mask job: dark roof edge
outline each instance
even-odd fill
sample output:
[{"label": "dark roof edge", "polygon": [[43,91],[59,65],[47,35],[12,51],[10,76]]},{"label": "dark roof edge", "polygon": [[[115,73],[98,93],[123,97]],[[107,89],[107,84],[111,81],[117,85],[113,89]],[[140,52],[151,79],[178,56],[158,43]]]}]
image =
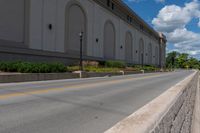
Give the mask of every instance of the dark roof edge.
[{"label": "dark roof edge", "polygon": [[158,32],[153,28],[146,22],[138,15],[133,11],[134,10],[130,8],[126,3],[121,0],[117,0],[121,3],[122,7],[123,5],[125,9],[126,8],[128,12],[129,12],[135,16],[137,17],[135,18],[139,20],[138,21],[142,23],[144,25],[150,30],[158,37],[161,38],[166,39],[164,35],[162,34],[164,36],[161,37],[159,32]]}]

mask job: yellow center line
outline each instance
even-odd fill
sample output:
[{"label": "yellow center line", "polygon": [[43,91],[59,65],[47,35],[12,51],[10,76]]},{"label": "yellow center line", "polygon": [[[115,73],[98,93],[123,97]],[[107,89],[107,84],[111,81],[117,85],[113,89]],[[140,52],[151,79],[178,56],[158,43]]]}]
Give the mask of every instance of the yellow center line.
[{"label": "yellow center line", "polygon": [[57,92],[62,91],[66,91],[64,90],[71,88],[72,90],[72,88],[76,89],[81,88],[93,87],[100,86],[109,85],[118,83],[131,81],[136,80],[149,79],[147,78],[159,77],[160,75],[159,73],[158,75],[148,76],[137,78],[122,79],[111,81],[106,81],[98,83],[93,83],[81,85],[71,85],[58,88],[50,88],[46,89],[38,90],[23,92],[17,92],[13,93],[5,94],[0,95],[0,99],[6,99],[15,97],[26,96],[30,95],[43,94],[55,91]]}]

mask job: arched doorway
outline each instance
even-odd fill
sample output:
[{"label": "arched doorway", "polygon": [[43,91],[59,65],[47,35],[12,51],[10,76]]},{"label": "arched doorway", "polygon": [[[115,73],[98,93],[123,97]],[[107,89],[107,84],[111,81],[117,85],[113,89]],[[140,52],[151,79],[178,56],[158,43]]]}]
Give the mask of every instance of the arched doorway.
[{"label": "arched doorway", "polygon": [[152,63],[152,45],[153,44],[149,43],[148,52],[148,62],[150,66]]},{"label": "arched doorway", "polygon": [[27,16],[25,12],[26,12],[26,8],[28,3],[27,0],[0,0],[0,37],[1,40],[6,40],[15,42],[19,43],[23,43],[25,40],[24,35],[26,36],[24,32],[25,32],[26,28],[25,23],[26,16]]},{"label": "arched doorway", "polygon": [[139,63],[142,65],[144,65],[144,43],[143,39],[140,39],[139,44]]},{"label": "arched doorway", "polygon": [[155,59],[156,65],[159,65],[159,54],[158,47],[156,45],[155,52]]},{"label": "arched doorway", "polygon": [[109,21],[108,20],[105,24],[104,29],[104,58],[107,59],[115,59],[115,29],[113,23]]},{"label": "arched doorway", "polygon": [[159,45],[159,66],[162,66],[162,47],[163,46]]},{"label": "arched doorway", "polygon": [[66,11],[67,15],[66,20],[66,51],[71,54],[79,54],[80,48],[80,38],[79,36],[80,32],[83,32],[83,54],[86,54],[87,48],[86,42],[87,34],[86,26],[87,22],[85,13],[83,9],[79,4],[75,3],[71,3],[66,6]]},{"label": "arched doorway", "polygon": [[133,58],[132,55],[133,57],[133,50],[132,52],[133,47],[132,40],[132,34],[129,32],[126,33],[125,42],[125,60],[129,63],[131,63]]}]

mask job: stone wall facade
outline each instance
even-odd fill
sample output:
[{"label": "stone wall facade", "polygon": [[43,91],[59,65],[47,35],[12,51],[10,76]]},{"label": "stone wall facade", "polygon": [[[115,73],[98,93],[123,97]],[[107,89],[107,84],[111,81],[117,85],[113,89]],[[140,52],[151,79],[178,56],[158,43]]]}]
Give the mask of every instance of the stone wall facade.
[{"label": "stone wall facade", "polygon": [[[53,61],[58,60],[58,62],[63,62],[71,64],[71,61],[79,59],[80,49],[80,39],[79,34],[83,31],[83,47],[84,59],[88,60],[91,59],[100,61],[111,60],[121,60],[128,63],[153,65],[165,67],[166,39],[163,34],[159,33],[146,24],[144,21],[131,10],[120,0],[17,0],[17,2],[12,0],[1,0],[0,11],[0,37],[0,60],[7,60],[7,58],[14,60],[45,61]],[[58,58],[51,60],[48,53]],[[14,48],[14,51],[9,50]],[[25,53],[22,51],[28,51]]]},{"label": "stone wall facade", "polygon": [[200,83],[199,81],[198,86],[196,93],[195,105],[193,113],[192,126],[192,133],[200,133]]},{"label": "stone wall facade", "polygon": [[192,124],[194,108],[196,96],[196,93],[199,81],[199,72],[196,71],[191,75],[171,88],[161,95],[128,117],[123,120],[107,131],[105,132],[108,133],[161,133],[191,133],[192,131]]},{"label": "stone wall facade", "polygon": [[193,113],[195,100],[196,93],[197,87],[198,78],[198,74],[196,74],[193,78],[191,82],[184,88],[177,100],[174,104],[164,116],[161,120],[155,127],[151,133],[190,133],[191,131],[191,126]]}]

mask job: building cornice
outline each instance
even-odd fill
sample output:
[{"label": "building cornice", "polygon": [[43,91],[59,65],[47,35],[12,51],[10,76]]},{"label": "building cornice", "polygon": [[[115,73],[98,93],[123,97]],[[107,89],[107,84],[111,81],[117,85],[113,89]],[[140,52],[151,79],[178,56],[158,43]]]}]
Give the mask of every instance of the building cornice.
[{"label": "building cornice", "polygon": [[125,3],[121,0],[113,0],[113,2],[119,3],[124,9],[125,10],[130,14],[128,15],[132,15],[138,22],[144,26],[149,30],[154,33],[157,37],[160,37],[158,32],[155,30],[148,24],[138,15]]},{"label": "building cornice", "polygon": [[[119,17],[132,26],[138,30],[139,30],[144,33],[151,37],[152,37],[158,41],[161,39],[162,39],[164,38],[160,36],[160,33],[159,33],[155,30],[148,24],[139,16],[129,7],[128,6],[128,5],[121,0],[110,0],[111,3],[114,3],[115,7],[119,8],[117,9],[118,11],[113,10],[105,6],[107,5],[105,4],[107,0],[92,0],[94,1],[100,5],[107,9],[117,16]],[[127,22],[126,19],[127,15],[129,15],[133,20],[133,22],[131,23]],[[140,28],[141,25],[144,29],[142,31]],[[164,36],[163,33],[162,35]],[[165,40],[166,42],[166,37]]]}]

